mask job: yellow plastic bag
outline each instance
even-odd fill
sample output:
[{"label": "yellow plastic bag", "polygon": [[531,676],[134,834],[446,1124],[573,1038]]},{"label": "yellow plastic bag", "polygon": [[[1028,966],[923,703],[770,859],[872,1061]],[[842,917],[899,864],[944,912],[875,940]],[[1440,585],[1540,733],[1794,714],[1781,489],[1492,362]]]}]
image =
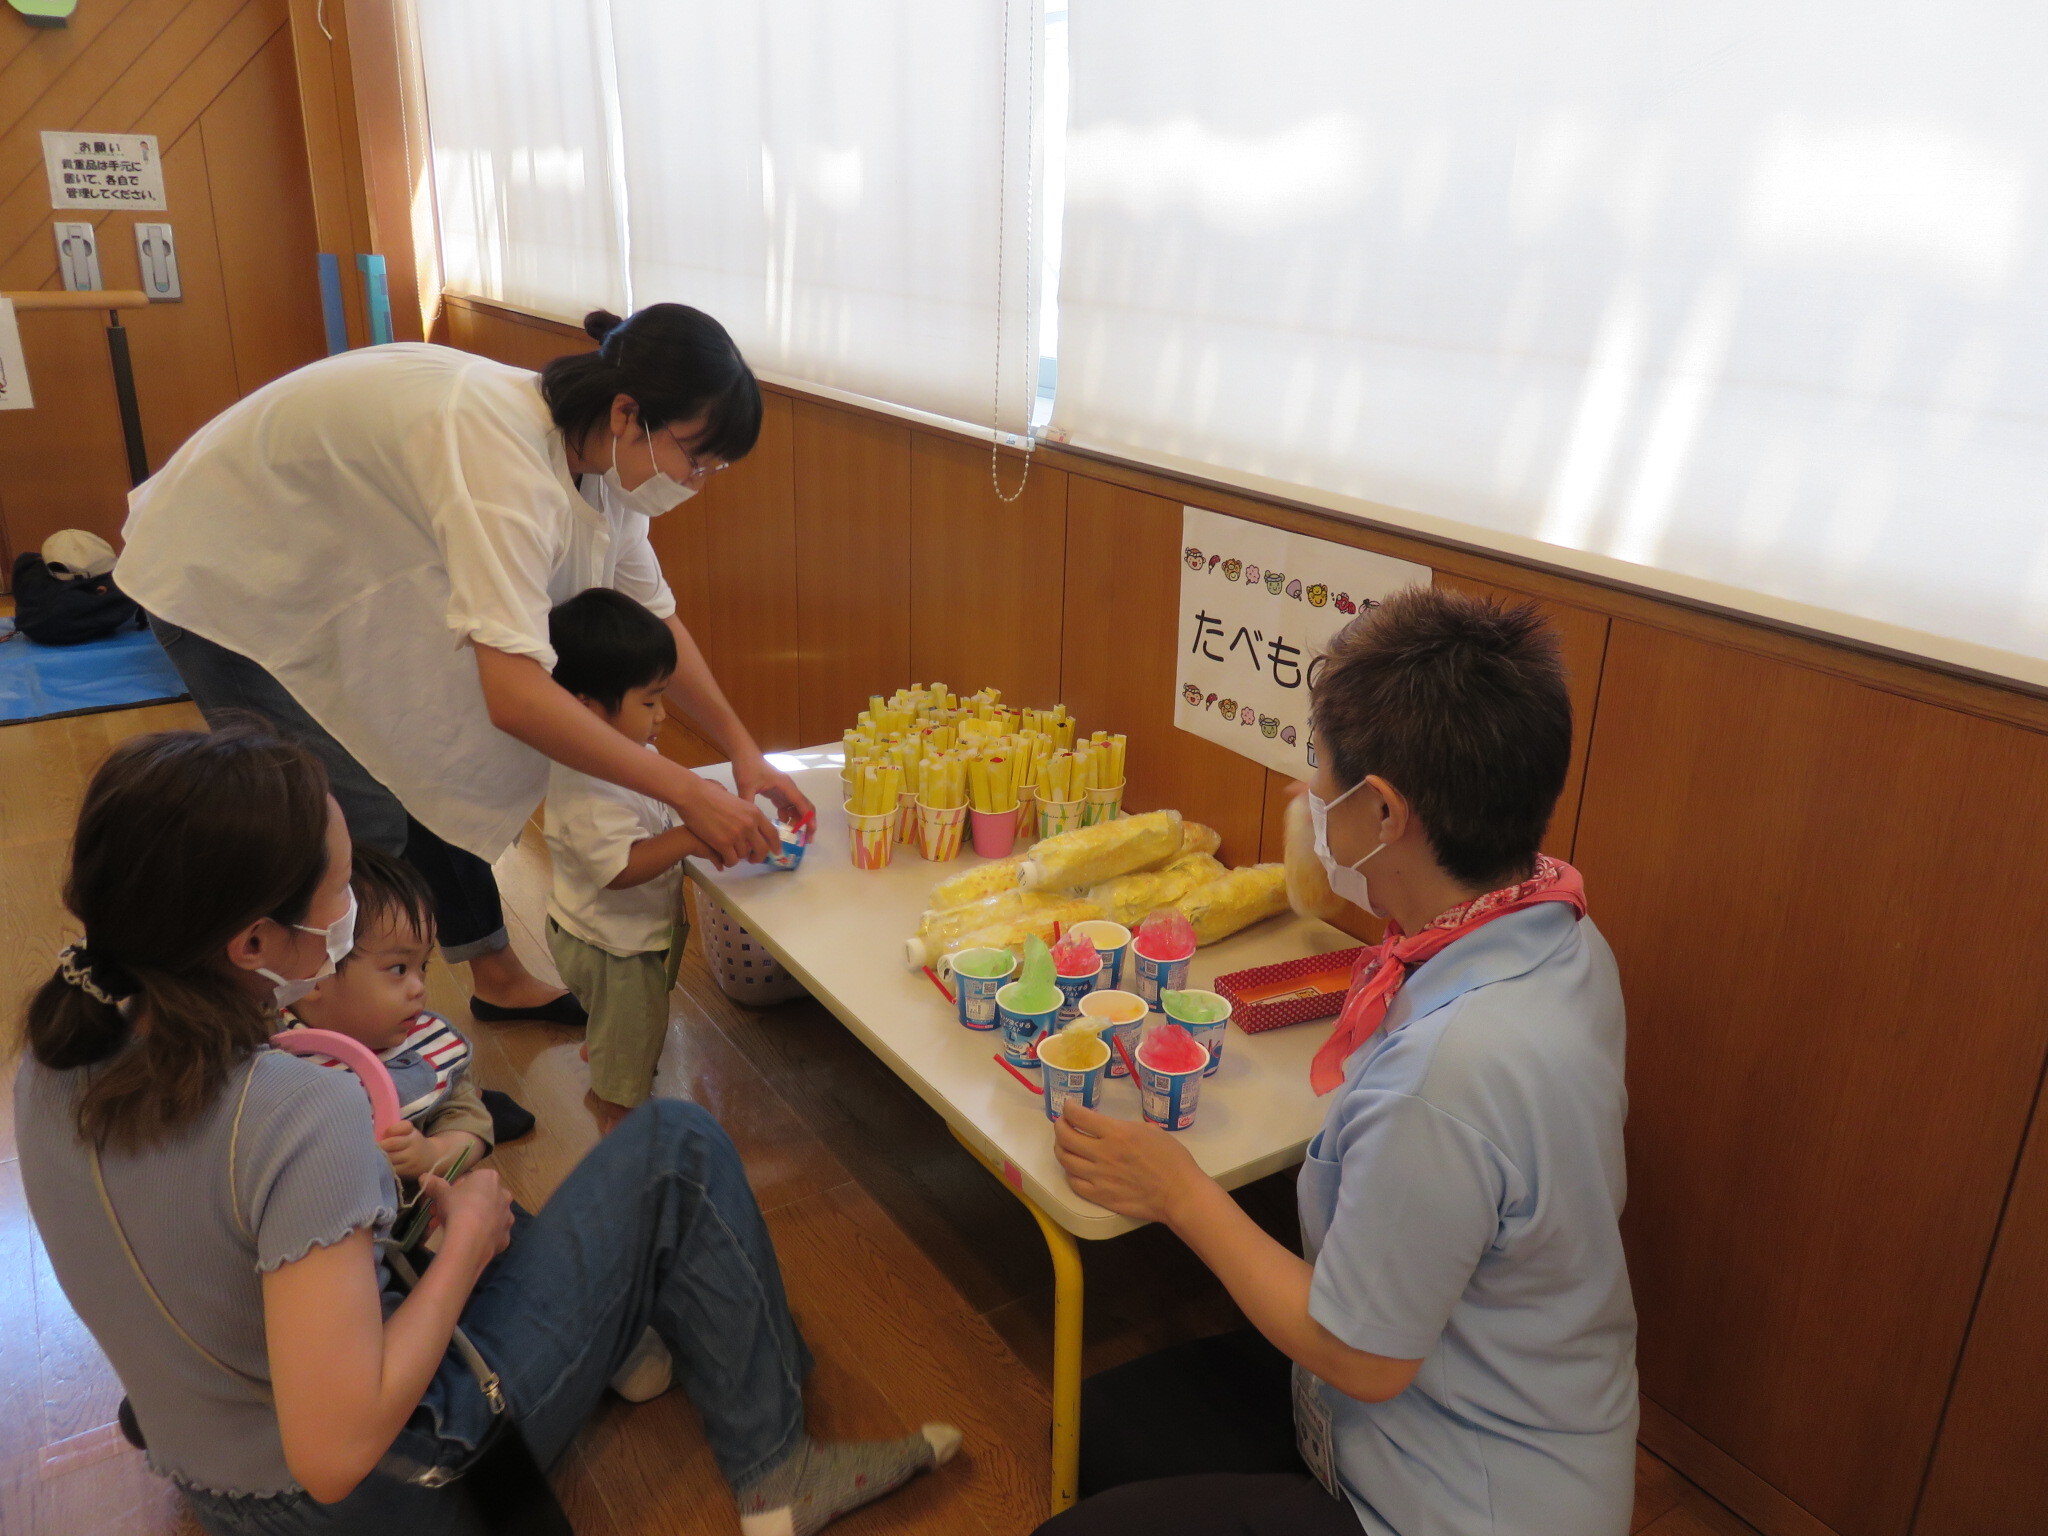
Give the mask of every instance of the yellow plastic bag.
[{"label": "yellow plastic bag", "polygon": [[1097,904],[1082,897],[1053,893],[1010,916],[973,929],[956,931],[950,928],[906,941],[906,954],[912,967],[934,964],[941,955],[972,948],[989,947],[1019,950],[1028,937],[1035,935],[1050,945],[1058,934],[1076,923],[1101,918],[1104,912]]},{"label": "yellow plastic bag", "polygon": [[1261,920],[1288,911],[1285,865],[1277,863],[1242,867],[1191,891],[1174,903],[1191,921],[1199,945],[1211,944]]},{"label": "yellow plastic bag", "polygon": [[1124,874],[1157,867],[1180,854],[1184,838],[1182,817],[1178,811],[1162,810],[1085,827],[1042,840],[1029,851],[1020,882],[1026,890],[1089,888]]},{"label": "yellow plastic bag", "polygon": [[964,870],[938,882],[927,899],[932,910],[941,910],[965,905],[1018,889],[1023,865],[1029,854],[1018,854]]},{"label": "yellow plastic bag", "polygon": [[1228,872],[1211,854],[1204,852],[1185,853],[1160,869],[1128,874],[1090,888],[1087,896],[1101,906],[1109,920],[1130,927],[1156,908],[1168,905],[1199,886],[1221,878]]},{"label": "yellow plastic bag", "polygon": [[1220,848],[1221,834],[1216,830],[1198,822],[1183,820],[1183,841],[1181,851],[1183,855],[1197,853],[1215,855]]},{"label": "yellow plastic bag", "polygon": [[1327,876],[1315,851],[1313,825],[1305,795],[1291,798],[1285,812],[1285,855],[1286,891],[1289,904],[1297,915],[1334,923],[1349,905],[1331,889]]}]

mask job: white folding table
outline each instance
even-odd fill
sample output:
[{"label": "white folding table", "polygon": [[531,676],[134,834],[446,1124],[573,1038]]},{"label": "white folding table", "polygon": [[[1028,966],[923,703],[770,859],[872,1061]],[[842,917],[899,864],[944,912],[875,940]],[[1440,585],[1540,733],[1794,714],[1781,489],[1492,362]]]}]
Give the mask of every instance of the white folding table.
[{"label": "white folding table", "polygon": [[[748,865],[721,872],[701,860],[689,860],[688,875],[751,933],[936,1112],[965,1147],[1010,1188],[1036,1219],[1051,1249],[1055,1278],[1052,1510],[1057,1514],[1077,1497],[1083,1286],[1076,1238],[1106,1239],[1139,1225],[1074,1194],[1055,1160],[1052,1128],[1037,1097],[995,1062],[1001,1035],[965,1029],[931,981],[904,960],[904,940],[913,934],[935,881],[977,860],[970,846],[954,864],[927,864],[912,845],[898,845],[889,869],[854,869],[841,807],[840,749],[835,746],[774,755],[819,808],[817,834],[797,872]],[[1204,1171],[1230,1189],[1299,1163],[1325,1112],[1307,1082],[1310,1058],[1327,1034],[1328,1024],[1308,1024],[1250,1036],[1230,1026],[1220,1068],[1204,1085],[1196,1125],[1181,1137]],[[1357,945],[1357,940],[1326,924],[1284,914],[1196,953],[1190,984],[1205,987],[1217,974]],[[1140,1116],[1136,1088],[1127,1078],[1106,1081],[1101,1109],[1133,1120]],[[729,786],[729,769],[722,765],[701,771]]]}]

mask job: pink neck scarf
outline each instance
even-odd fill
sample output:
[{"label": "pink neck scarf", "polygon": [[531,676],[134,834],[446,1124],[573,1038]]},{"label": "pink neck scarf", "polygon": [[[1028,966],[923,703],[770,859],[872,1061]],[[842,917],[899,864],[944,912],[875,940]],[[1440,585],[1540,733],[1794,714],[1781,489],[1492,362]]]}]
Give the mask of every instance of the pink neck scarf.
[{"label": "pink neck scarf", "polygon": [[1311,1083],[1316,1095],[1324,1095],[1345,1081],[1344,1063],[1351,1053],[1377,1030],[1410,972],[1470,932],[1508,913],[1547,902],[1567,903],[1578,918],[1587,910],[1582,876],[1572,865],[1539,854],[1533,876],[1525,882],[1481,895],[1445,911],[1411,937],[1390,917],[1382,942],[1362,955],[1342,1011],[1330,1037],[1318,1051],[1311,1064]]}]

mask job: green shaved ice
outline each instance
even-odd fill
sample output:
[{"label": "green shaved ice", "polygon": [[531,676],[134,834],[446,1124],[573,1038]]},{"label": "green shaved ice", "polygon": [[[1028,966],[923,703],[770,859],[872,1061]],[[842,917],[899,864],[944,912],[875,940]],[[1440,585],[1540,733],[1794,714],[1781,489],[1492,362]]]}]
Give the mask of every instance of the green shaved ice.
[{"label": "green shaved ice", "polygon": [[963,960],[956,957],[952,966],[959,974],[978,979],[988,979],[1003,975],[1008,971],[1011,963],[1007,955],[987,954]]},{"label": "green shaved ice", "polygon": [[1049,948],[1043,939],[1034,934],[1025,940],[1017,979],[1020,984],[1037,988],[1054,989],[1055,967]]},{"label": "green shaved ice", "polygon": [[1011,996],[1010,1005],[1014,1012],[1021,1014],[1035,1014],[1059,1008],[1063,1001],[1062,995],[1054,983],[1048,981],[1039,983],[1023,982],[1017,984],[1018,990]]},{"label": "green shaved ice", "polygon": [[1166,990],[1161,993],[1162,1006],[1169,1016],[1187,1023],[1206,1024],[1218,1022],[1227,1016],[1228,1005],[1222,1000],[1204,992]]}]

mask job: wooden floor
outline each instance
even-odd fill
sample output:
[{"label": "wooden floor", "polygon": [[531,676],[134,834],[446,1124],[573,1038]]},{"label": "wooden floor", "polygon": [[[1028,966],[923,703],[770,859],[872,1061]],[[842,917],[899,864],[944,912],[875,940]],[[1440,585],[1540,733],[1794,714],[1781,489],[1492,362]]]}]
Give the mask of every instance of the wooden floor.
[{"label": "wooden floor", "polygon": [[[827,1437],[894,1435],[934,1417],[962,1425],[967,1449],[954,1465],[833,1528],[850,1536],[1012,1536],[1032,1530],[1045,1510],[1052,1277],[1042,1243],[1025,1211],[954,1144],[935,1116],[808,998],[759,1012],[733,1005],[717,989],[693,940],[675,997],[658,1092],[690,1097],[715,1112],[739,1146],[778,1246],[792,1304],[820,1362],[809,1397],[813,1430]],[[12,1536],[140,1536],[197,1530],[113,1427],[119,1386],[58,1290],[24,1209],[11,1127],[11,1093],[0,1093],[0,1530]],[[57,897],[73,812],[86,778],[111,744],[136,732],[198,725],[190,705],[174,705],[0,728],[0,1086],[11,1080],[19,998],[43,977],[70,929]],[[731,1533],[733,1508],[680,1393],[634,1409],[614,1402],[597,1416],[558,1473],[562,1495],[580,1533]],[[1171,1236],[1152,1228],[1087,1246],[1089,1370],[1241,1321],[1223,1293]],[[473,1026],[482,1081],[509,1090],[539,1115],[540,1131],[497,1156],[518,1197],[536,1208],[595,1138],[576,1033],[537,1025]],[[1640,1452],[1634,1531],[1649,1536],[1755,1536],[1660,1460]],[[514,943],[536,971],[553,974],[538,931],[547,875],[545,850],[530,832],[499,866]],[[1242,1198],[1264,1226],[1293,1239],[1292,1191],[1285,1176],[1249,1188]],[[439,967],[430,992],[434,1006],[467,1022],[462,974]],[[677,732],[664,746],[686,761],[703,761],[702,747]]]}]

